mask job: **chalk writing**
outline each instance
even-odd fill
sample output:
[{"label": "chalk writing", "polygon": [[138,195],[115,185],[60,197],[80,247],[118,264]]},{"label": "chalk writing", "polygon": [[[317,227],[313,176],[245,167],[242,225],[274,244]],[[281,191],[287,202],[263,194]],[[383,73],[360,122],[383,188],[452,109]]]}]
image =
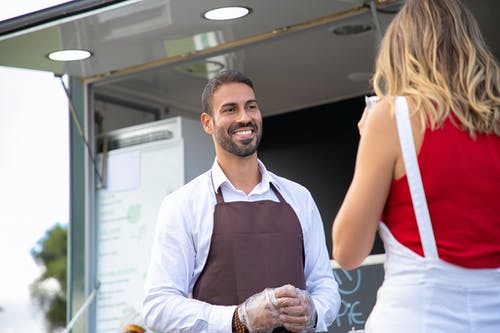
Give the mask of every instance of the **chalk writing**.
[{"label": "chalk writing", "polygon": [[383,280],[384,272],[382,259],[362,266],[354,270],[346,271],[339,268],[334,268],[333,272],[336,280],[339,286],[339,292],[341,296],[341,305],[337,316],[335,320],[328,330],[329,333],[346,333],[352,330],[359,330],[362,332],[367,319],[375,303],[377,291]]}]

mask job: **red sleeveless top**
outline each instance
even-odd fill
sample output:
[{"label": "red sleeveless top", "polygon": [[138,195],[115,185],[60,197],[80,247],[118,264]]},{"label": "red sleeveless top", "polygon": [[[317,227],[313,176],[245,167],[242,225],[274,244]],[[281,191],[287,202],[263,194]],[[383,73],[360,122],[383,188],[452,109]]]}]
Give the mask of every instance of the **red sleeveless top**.
[{"label": "red sleeveless top", "polygon": [[[426,129],[418,157],[418,162],[438,250],[439,256],[444,261],[467,268],[500,268],[500,137],[495,135],[486,135],[478,134],[474,141],[468,133],[455,127],[450,120],[446,120],[442,128],[435,130]],[[418,232],[406,175],[393,181],[383,214],[382,219],[399,242],[421,256],[424,256]]]}]

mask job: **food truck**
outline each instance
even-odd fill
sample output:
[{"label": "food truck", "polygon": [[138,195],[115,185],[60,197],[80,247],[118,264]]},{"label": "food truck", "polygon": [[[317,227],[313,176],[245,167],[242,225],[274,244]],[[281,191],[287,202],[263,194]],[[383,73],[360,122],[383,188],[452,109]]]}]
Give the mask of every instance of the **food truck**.
[{"label": "food truck", "polygon": [[[364,96],[372,94],[370,83],[377,48],[385,29],[403,2],[399,0],[272,0],[202,0],[75,0],[0,22],[0,65],[53,72],[67,92],[70,115],[70,207],[67,331],[83,333],[121,332],[126,325],[139,324],[143,282],[158,208],[162,198],[209,168],[215,157],[212,142],[200,128],[201,92],[206,81],[223,69],[238,69],[254,80],[265,125],[259,156],[268,168],[305,185],[315,198],[324,222],[327,242],[331,248],[331,224],[348,187],[353,171],[358,135],[356,124],[364,108]],[[340,270],[332,259],[332,268],[339,283],[343,302],[339,315],[329,332],[345,332],[355,329],[361,330],[375,300],[375,292],[383,277],[383,249],[378,239],[368,261],[358,270],[347,272]],[[497,0],[464,1],[478,17],[488,43],[498,56],[500,49],[496,23],[500,4]],[[236,16],[222,17],[225,7]]]}]

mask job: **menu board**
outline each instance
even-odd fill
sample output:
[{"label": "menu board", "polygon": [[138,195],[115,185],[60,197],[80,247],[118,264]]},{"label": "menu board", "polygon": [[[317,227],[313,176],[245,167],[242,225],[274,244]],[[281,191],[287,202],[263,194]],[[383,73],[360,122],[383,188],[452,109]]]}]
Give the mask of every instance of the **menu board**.
[{"label": "menu board", "polygon": [[107,186],[97,192],[97,278],[100,284],[96,305],[96,333],[120,333],[126,324],[139,324],[145,278],[158,210],[164,197],[184,184],[183,144],[181,139],[170,139],[109,151],[107,158]]}]

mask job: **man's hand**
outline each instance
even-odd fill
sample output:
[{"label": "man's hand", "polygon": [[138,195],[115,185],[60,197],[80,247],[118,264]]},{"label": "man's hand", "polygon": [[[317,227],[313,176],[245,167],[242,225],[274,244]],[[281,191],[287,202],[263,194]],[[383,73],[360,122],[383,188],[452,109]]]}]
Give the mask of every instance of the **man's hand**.
[{"label": "man's hand", "polygon": [[268,333],[272,332],[274,328],[282,326],[290,331],[303,333],[308,332],[313,332],[316,324],[317,316],[313,300],[307,291],[302,290],[288,284],[277,288],[267,288],[263,291],[253,295],[244,302],[238,306],[238,316],[243,324],[246,326],[250,333]]},{"label": "man's hand", "polygon": [[242,323],[246,326],[250,333],[270,333],[273,329],[283,325],[279,319],[279,312],[278,312],[274,289],[270,288],[266,288],[265,290],[251,296],[244,302],[238,306],[238,315]]},{"label": "man's hand", "polygon": [[279,319],[287,330],[295,332],[313,332],[316,324],[316,316],[317,316],[314,304],[311,297],[308,292],[294,287],[290,285],[286,285],[275,289],[275,294],[280,314]]}]

